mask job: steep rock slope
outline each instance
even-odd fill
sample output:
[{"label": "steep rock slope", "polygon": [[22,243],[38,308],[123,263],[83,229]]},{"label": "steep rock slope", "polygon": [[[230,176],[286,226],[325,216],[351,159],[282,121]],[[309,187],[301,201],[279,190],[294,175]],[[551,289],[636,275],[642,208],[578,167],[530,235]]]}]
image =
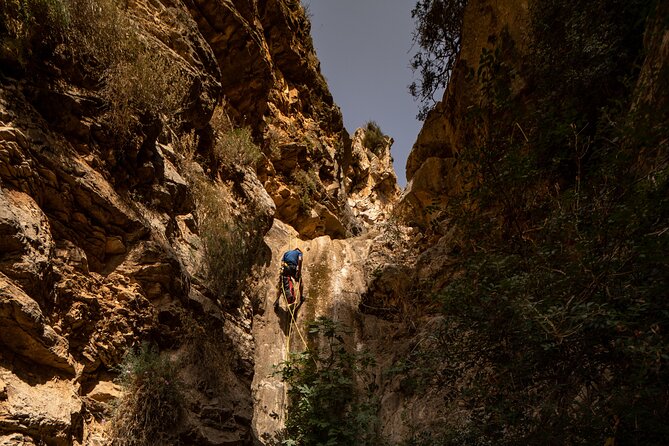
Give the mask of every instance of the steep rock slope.
[{"label": "steep rock slope", "polygon": [[[462,28],[462,46],[447,89],[442,99],[427,116],[407,160],[406,171],[408,183],[397,212],[408,221],[425,229],[433,217],[426,209],[446,206],[449,196],[462,190],[464,174],[457,158],[463,148],[476,144],[475,130],[468,122],[468,117],[482,99],[479,85],[471,81],[471,73],[475,73],[480,69],[483,52],[513,45],[513,51],[504,51],[501,57],[507,65],[519,69],[528,51],[527,33],[529,1],[503,1],[471,0],[465,10]],[[519,76],[513,79],[512,91],[516,94],[520,93],[525,84],[523,77]]]},{"label": "steep rock slope", "polygon": [[[267,241],[272,250],[272,263],[265,283],[266,293],[263,313],[256,316],[253,330],[256,343],[256,367],[253,386],[254,398],[254,428],[258,438],[268,439],[283,426],[288,405],[285,384],[281,382],[280,377],[273,374],[280,363],[288,359],[288,342],[292,351],[301,351],[309,347],[303,344],[306,340],[305,323],[323,315],[349,323],[354,316],[359,296],[364,290],[363,260],[367,255],[372,241],[367,237],[359,237],[333,241],[328,235],[307,241],[300,241],[296,232],[279,221],[275,221],[274,225],[267,235]],[[278,272],[283,251],[300,247],[304,254],[303,298],[306,302],[298,309],[296,323],[302,333],[297,333],[296,324],[291,329],[291,315],[285,302],[281,297],[279,309],[275,310],[273,304],[277,297]]]},{"label": "steep rock slope", "polygon": [[[667,379],[667,362],[651,351],[667,348],[667,332],[650,329],[667,325],[666,301],[659,290],[667,287],[666,245],[667,191],[667,101],[657,86],[667,82],[667,5],[663,2],[470,1],[465,9],[460,54],[443,99],[428,116],[406,165],[409,185],[396,209],[401,220],[425,232],[415,266],[404,270],[421,295],[434,297],[438,308],[420,307],[418,315],[436,317],[416,330],[415,342],[400,365],[404,409],[415,415],[428,408],[439,416],[415,418],[415,444],[509,444],[626,443],[665,444],[669,435],[664,427],[667,393],[657,391]],[[402,312],[389,293],[374,293],[374,282],[365,298],[374,297],[371,313],[389,320]],[[375,281],[381,290],[392,290],[380,275]]]},{"label": "steep rock slope", "polygon": [[[204,443],[217,435],[200,431],[202,400],[235,417],[231,426],[214,425],[213,431],[228,431],[237,440],[248,438],[251,415],[248,389],[252,344],[246,336],[250,308],[226,311],[216,304],[217,297],[204,283],[202,268],[203,263],[191,186],[179,173],[179,158],[170,145],[151,145],[152,160],[142,166],[153,175],[133,177],[140,182],[134,194],[114,181],[96,144],[75,145],[50,127],[26,96],[32,86],[7,80],[2,86],[2,207],[3,248],[1,273],[2,291],[2,378],[4,390],[1,405],[3,444],[95,444],[104,411],[97,403],[107,401],[109,392],[99,390],[112,381],[114,369],[132,347],[149,340],[168,350],[187,345],[185,320],[190,317],[204,325],[211,324],[224,327],[216,344],[218,349],[231,349],[232,362],[220,371],[228,381],[233,397],[226,401],[212,398],[194,389],[185,406],[189,415],[181,426],[182,432]],[[275,208],[257,180],[237,188],[235,199],[260,204],[254,210],[260,220],[269,221]]]},{"label": "steep rock slope", "polygon": [[[398,380],[387,376],[387,370],[402,358],[415,340],[406,324],[397,319],[385,319],[359,310],[374,303],[372,298],[367,297],[373,277],[383,276],[386,284],[392,278],[401,286],[393,290],[395,307],[414,307],[418,304],[409,300],[415,297],[402,293],[403,281],[409,279],[408,275],[394,274],[388,271],[396,269],[399,256],[410,259],[415,235],[411,229],[390,224],[385,227],[381,224],[366,234],[341,240],[325,236],[309,240],[299,240],[297,232],[277,220],[266,236],[266,241],[272,249],[272,260],[265,282],[264,310],[254,317],[253,335],[256,342],[254,379],[252,388],[254,397],[254,414],[253,427],[257,437],[267,444],[284,428],[290,402],[287,396],[288,387],[277,372],[283,362],[289,360],[289,352],[298,353],[306,350],[323,348],[324,340],[309,332],[308,324],[321,317],[331,318],[347,330],[346,345],[352,350],[368,351],[376,360],[372,373],[378,396],[384,402],[380,405],[381,435],[396,442],[406,437],[408,428],[402,420],[412,409],[407,409],[400,390]],[[278,274],[282,252],[298,247],[304,252],[303,277],[303,302],[297,309],[293,320],[285,301],[280,297],[278,309],[273,308],[278,289]],[[419,405],[415,412],[423,412],[419,417],[432,419],[432,414],[425,412],[425,405]],[[387,298],[387,290],[380,290],[377,283],[376,290]]]},{"label": "steep rock slope", "polygon": [[221,88],[230,108],[230,115],[238,123],[251,126],[262,143],[267,159],[259,169],[261,180],[277,206],[277,216],[295,227],[301,236],[311,238],[326,234],[336,237],[343,237],[356,226],[349,212],[345,198],[344,177],[351,150],[339,108],[334,104],[320,71],[310,35],[310,24],[299,1],[268,1],[258,2],[245,1],[195,1],[188,5],[203,35],[211,45],[221,70]]},{"label": "steep rock slope", "polygon": [[[309,24],[298,1],[132,1],[122,10],[113,2],[62,1],[52,3],[73,12],[60,21],[59,10],[47,10],[41,22],[18,15],[19,3],[5,2],[0,10],[0,201],[0,443],[5,444],[105,444],[108,440],[109,402],[124,395],[114,380],[125,355],[147,341],[179,367],[179,419],[168,420],[170,433],[160,441],[193,444],[248,444],[252,443],[254,342],[251,330],[253,313],[261,309],[265,289],[257,290],[244,277],[271,260],[261,243],[275,216],[293,227],[295,239],[322,236],[343,237],[360,228],[349,208],[345,175],[357,175],[350,169],[351,143],[319,70],[309,35]],[[253,166],[222,160],[217,151],[221,135],[237,126],[248,126],[262,153]],[[211,279],[216,272],[211,260],[220,239],[236,242],[224,256],[248,249],[242,269],[224,279],[224,290]],[[124,55],[113,51],[118,38]]]}]

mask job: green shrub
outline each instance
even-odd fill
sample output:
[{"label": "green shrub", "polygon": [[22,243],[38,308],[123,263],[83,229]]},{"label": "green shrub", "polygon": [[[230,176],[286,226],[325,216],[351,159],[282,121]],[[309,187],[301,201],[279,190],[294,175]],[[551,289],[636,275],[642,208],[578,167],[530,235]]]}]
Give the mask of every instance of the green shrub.
[{"label": "green shrub", "polygon": [[227,195],[223,186],[209,180],[201,174],[192,171],[189,175],[194,187],[201,238],[204,245],[204,273],[209,287],[226,306],[235,307],[241,305],[242,290],[246,286],[245,282],[262,249],[264,235],[260,232],[259,223],[250,211],[245,217],[234,217],[227,212],[232,198]]},{"label": "green shrub", "polygon": [[139,125],[141,119],[148,115],[166,121],[171,121],[176,116],[189,84],[186,75],[180,71],[178,65],[161,53],[140,45],[127,53],[136,55],[131,59],[118,61],[114,66],[106,70],[104,77],[105,86],[102,91],[103,96],[108,104],[107,123],[112,131],[118,136],[127,138]]},{"label": "green shrub", "polygon": [[[88,68],[98,73],[103,82],[102,95],[107,104],[106,121],[109,127],[109,131],[122,140],[128,140],[143,120],[150,118],[159,119],[164,123],[174,121],[190,85],[190,78],[177,62],[169,57],[167,53],[149,44],[150,40],[145,39],[138,24],[129,16],[112,0],[93,2],[89,0],[68,0],[77,6],[77,13],[74,20],[76,26],[72,33],[72,43],[78,46],[75,55],[80,58],[82,65],[89,63]],[[92,64],[86,60],[94,60]]]},{"label": "green shrub", "polygon": [[380,155],[381,150],[385,147],[388,142],[386,136],[382,132],[378,124],[373,121],[369,121],[365,126],[365,134],[363,140],[363,145],[370,150],[376,155]]},{"label": "green shrub", "polygon": [[314,198],[317,196],[318,192],[317,180],[312,172],[308,172],[301,170],[297,170],[293,175],[293,185],[297,194],[300,196],[300,204],[299,211],[303,214],[307,214],[314,204]]},{"label": "green shrub", "polygon": [[217,160],[225,165],[230,165],[235,164],[246,167],[255,165],[260,159],[262,155],[260,149],[253,141],[250,127],[243,127],[245,128],[232,129],[225,131],[217,132],[214,153]]},{"label": "green shrub", "polygon": [[[43,63],[48,60],[56,60],[54,54],[64,55],[75,64],[75,69],[83,79],[88,78],[92,88],[102,87],[101,94],[106,103],[106,122],[109,132],[123,141],[128,140],[140,121],[148,117],[169,122],[174,119],[190,84],[189,78],[176,61],[150,44],[151,40],[144,38],[140,27],[120,6],[116,0],[8,0],[0,5],[0,41],[2,56],[19,60],[24,66]],[[69,72],[73,67],[66,67]]]},{"label": "green shrub", "polygon": [[203,221],[202,237],[205,245],[206,260],[209,284],[219,297],[223,297],[226,303],[233,306],[238,306],[241,302],[241,294],[246,284],[245,280],[256,260],[259,252],[261,238],[250,222],[244,223],[228,221],[220,219],[210,219]]},{"label": "green shrub", "polygon": [[0,5],[0,57],[17,59],[23,62],[34,53],[40,54],[52,52],[55,45],[65,40],[71,21],[71,11],[69,3],[65,0],[4,0]]},{"label": "green shrub", "polygon": [[221,395],[225,394],[227,381],[233,373],[231,369],[234,365],[233,350],[229,336],[225,334],[223,327],[206,319],[196,318],[191,314],[184,311],[180,314],[180,318],[183,332],[180,338],[183,346],[181,355],[178,362],[182,368],[188,368],[186,377],[193,380],[192,384],[210,394]]},{"label": "green shrub", "polygon": [[376,413],[377,405],[370,396],[368,370],[374,364],[370,357],[361,353],[351,353],[346,349],[342,335],[342,329],[339,324],[325,317],[321,317],[309,325],[309,335],[322,337],[322,347],[314,347],[302,353],[292,354],[290,359],[280,365],[278,373],[289,387],[288,394],[290,401],[283,444],[288,445],[377,445],[379,438],[375,433],[377,420]]},{"label": "green shrub", "polygon": [[177,373],[177,366],[155,349],[145,344],[139,350],[128,353],[119,367],[120,372],[118,380],[124,392],[114,410],[110,426],[110,433],[113,445],[122,446],[140,446],[173,444],[171,436],[181,417],[182,385]]}]

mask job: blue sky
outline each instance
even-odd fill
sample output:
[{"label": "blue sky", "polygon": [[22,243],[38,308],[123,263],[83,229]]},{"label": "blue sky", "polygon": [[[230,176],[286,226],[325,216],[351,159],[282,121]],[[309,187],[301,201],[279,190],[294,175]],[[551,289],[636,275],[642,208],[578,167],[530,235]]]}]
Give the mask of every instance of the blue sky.
[{"label": "blue sky", "polygon": [[376,121],[384,132],[395,140],[392,149],[395,170],[401,187],[406,185],[405,171],[406,160],[422,124],[415,117],[418,112],[418,105],[408,92],[408,85],[413,81],[413,74],[409,66],[414,25],[410,12],[416,0],[301,0],[311,17],[312,35],[321,67],[335,101],[341,108],[346,129],[351,133],[371,120]]}]

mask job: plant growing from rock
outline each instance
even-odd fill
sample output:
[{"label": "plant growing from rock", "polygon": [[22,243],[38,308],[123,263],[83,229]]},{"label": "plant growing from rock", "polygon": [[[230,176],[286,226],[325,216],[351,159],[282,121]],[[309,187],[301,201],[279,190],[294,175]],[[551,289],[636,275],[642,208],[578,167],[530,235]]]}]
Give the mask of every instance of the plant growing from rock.
[{"label": "plant growing from rock", "polygon": [[108,104],[107,113],[107,122],[113,132],[122,137],[128,138],[131,134],[140,124],[141,119],[147,116],[167,122],[175,118],[186,92],[188,80],[175,63],[164,55],[149,48],[145,48],[140,45],[132,53],[136,54],[131,60],[122,60],[106,71],[104,76],[105,84],[102,93]]},{"label": "plant growing from rock", "polygon": [[243,128],[231,129],[217,134],[216,140],[214,148],[214,153],[217,160],[225,165],[230,165],[235,164],[245,167],[253,166],[258,162],[262,155],[260,149],[253,141],[250,128],[245,127]]},{"label": "plant growing from rock", "polygon": [[118,381],[124,392],[114,409],[110,425],[110,435],[114,446],[147,446],[173,444],[173,433],[181,418],[182,384],[178,376],[176,365],[166,355],[161,355],[155,347],[143,344],[138,350],[128,353],[119,367],[119,376]]},{"label": "plant growing from rock", "polygon": [[143,32],[139,24],[122,9],[118,2],[111,0],[94,1],[90,0],[9,0],[0,4],[0,56],[16,59],[29,71],[29,65],[51,60],[62,63],[58,57],[72,61],[82,80],[90,89],[99,89],[105,104],[105,120],[110,134],[123,141],[127,142],[140,124],[140,120],[159,120],[166,122],[174,120],[190,84],[190,79],[177,62],[160,50],[158,43]]},{"label": "plant growing from rock", "polygon": [[376,155],[380,155],[381,150],[383,149],[388,142],[379,125],[374,121],[368,121],[365,126],[365,134],[363,140],[363,145],[370,150]]},{"label": "plant growing from rock", "polygon": [[263,240],[258,227],[259,223],[254,219],[252,213],[247,217],[233,217],[228,210],[232,199],[222,184],[211,181],[202,174],[192,169],[190,176],[194,185],[201,239],[204,245],[204,274],[208,286],[226,306],[235,307],[240,305],[245,281],[257,259],[262,247]]},{"label": "plant growing from rock", "polygon": [[0,57],[14,57],[25,63],[26,59],[34,53],[48,52],[57,44],[65,39],[71,22],[71,12],[68,3],[62,0],[5,0],[0,5]]},{"label": "plant growing from rock", "polygon": [[307,214],[314,204],[314,199],[318,191],[317,180],[312,172],[309,172],[301,170],[297,170],[293,175],[293,184],[296,192],[300,199],[300,205],[299,209],[302,214]]},{"label": "plant growing from rock", "polygon": [[288,361],[281,364],[277,373],[289,386],[288,395],[290,399],[283,445],[310,445],[323,444],[342,445],[346,444],[367,445],[377,445],[379,438],[375,435],[376,425],[376,405],[368,390],[369,380],[367,373],[373,362],[371,358],[363,353],[352,353],[345,347],[342,327],[336,322],[324,317],[320,317],[309,325],[309,334],[314,337],[320,337],[320,342],[314,342],[310,349],[301,353],[293,353]]},{"label": "plant growing from rock", "polygon": [[214,111],[209,124],[210,129],[213,135],[213,155],[216,162],[221,165],[228,167],[238,166],[245,167],[253,167],[263,156],[260,148],[253,140],[252,132],[250,127],[242,127],[236,128],[231,120],[226,113],[224,105],[219,105]]}]

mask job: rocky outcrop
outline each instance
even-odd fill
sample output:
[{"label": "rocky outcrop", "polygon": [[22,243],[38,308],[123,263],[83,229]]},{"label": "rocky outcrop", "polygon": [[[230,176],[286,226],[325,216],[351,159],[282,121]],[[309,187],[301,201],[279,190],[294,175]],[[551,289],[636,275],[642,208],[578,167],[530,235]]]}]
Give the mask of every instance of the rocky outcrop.
[{"label": "rocky outcrop", "polygon": [[[121,10],[104,1],[88,12],[91,23],[71,23],[83,48],[69,49],[66,33],[50,39],[32,36],[22,57],[9,46],[0,47],[0,282],[0,438],[1,444],[108,444],[111,405],[128,390],[116,383],[119,364],[143,342],[154,346],[179,369],[181,417],[174,423],[169,441],[203,445],[250,444],[270,415],[255,407],[251,389],[257,352],[252,334],[253,315],[264,310],[262,300],[270,284],[259,280],[268,270],[274,278],[278,244],[270,267],[270,252],[258,242],[273,224],[296,239],[317,238],[321,257],[332,241],[358,231],[388,217],[397,192],[388,146],[376,155],[350,140],[319,67],[309,33],[311,27],[301,3],[291,0],[248,1],[132,0]],[[212,285],[212,240],[227,238],[230,232],[241,238],[239,249],[259,245],[245,264],[260,286],[242,277],[225,277],[235,291],[225,294]],[[214,152],[217,135],[228,127],[248,126],[263,155],[255,165],[222,164]],[[142,56],[128,62],[105,46],[105,33],[112,35],[122,26],[121,36],[136,34],[127,45]],[[123,64],[146,63],[131,67],[132,77],[113,87],[111,77],[123,75]],[[224,215],[229,226],[209,227],[211,214]],[[175,100],[166,86],[184,95],[171,110],[160,103]],[[357,264],[367,243],[349,251]],[[156,71],[169,68],[172,81]],[[114,71],[103,65],[116,57]],[[0,26],[0,39],[8,38],[6,29]],[[253,384],[256,400],[261,386]],[[331,261],[322,258],[321,270]]]},{"label": "rocky outcrop", "polygon": [[[182,380],[190,386],[183,400],[183,417],[173,435],[193,444],[250,444],[252,412],[250,386],[253,344],[250,334],[251,292],[245,290],[239,305],[232,305],[209,287],[204,269],[204,256],[197,197],[189,172],[211,170],[203,159],[186,160],[180,140],[187,135],[182,127],[161,125],[152,117],[143,117],[136,139],[123,144],[105,132],[99,106],[103,101],[98,87],[69,74],[74,70],[60,59],[33,60],[35,73],[23,71],[19,63],[3,67],[0,83],[0,327],[0,444],[108,444],[106,428],[112,401],[122,394],[112,383],[124,356],[145,341],[154,344],[180,364],[189,364],[188,346],[205,325],[218,335],[208,345],[208,351],[227,351],[215,375],[204,375],[184,366]],[[187,98],[181,111],[186,127],[206,128],[215,102],[220,102],[220,71],[212,50],[182,2],[137,2],[131,2],[128,11],[140,34],[187,74]],[[229,182],[208,180],[213,190],[227,197],[232,215],[247,214],[252,206],[259,237],[267,230],[276,208],[253,171],[233,167]],[[211,392],[213,376],[226,382],[225,392]]]},{"label": "rocky outcrop", "polygon": [[358,128],[352,138],[352,153],[346,179],[346,187],[349,193],[348,204],[355,216],[368,228],[374,225],[383,223],[390,217],[392,210],[400,195],[400,191],[392,162],[391,149],[393,143],[392,138],[384,137],[385,143],[374,148],[365,147],[365,136],[370,130],[366,128]]},{"label": "rocky outcrop", "polygon": [[272,250],[272,264],[269,271],[278,271],[282,253],[288,249],[300,248],[304,253],[303,297],[306,302],[297,310],[296,324],[299,324],[302,335],[298,334],[296,328],[290,329],[291,319],[285,302],[281,301],[277,309],[272,308],[277,296],[276,273],[268,275],[264,284],[266,291],[262,305],[264,311],[256,315],[254,323],[254,338],[256,342],[256,369],[253,383],[254,405],[254,416],[253,427],[257,437],[268,444],[271,438],[283,428],[288,404],[286,384],[274,372],[279,364],[288,359],[288,351],[299,352],[306,348],[304,342],[314,340],[303,336],[308,332],[306,324],[320,316],[332,317],[350,327],[355,325],[359,299],[365,288],[365,269],[364,262],[372,243],[372,238],[367,235],[341,240],[333,240],[328,235],[305,241],[300,240],[296,231],[277,220],[265,239]]},{"label": "rocky outcrop", "polygon": [[[142,341],[153,341],[167,346],[181,343],[178,333],[184,329],[179,315],[192,313],[196,319],[224,321],[229,328],[217,341],[239,355],[238,364],[231,367],[227,379],[237,387],[231,394],[249,402],[250,357],[244,352],[252,349],[244,316],[224,312],[201,280],[201,251],[195,254],[180,244],[188,238],[197,246],[199,239],[190,187],[158,146],[154,148],[166,176],[155,178],[146,202],[133,200],[124,189],[113,182],[94,146],[87,146],[88,155],[79,154],[67,140],[52,130],[22,93],[31,87],[5,83],[1,86],[3,138],[0,142],[0,229],[2,236],[0,259],[0,371],[3,386],[0,401],[0,428],[4,444],[95,444],[94,439],[105,440],[99,423],[105,406],[116,394],[103,397],[99,387],[128,351]],[[250,436],[250,406],[231,400],[212,402],[216,410],[230,410],[231,421],[224,426],[214,425],[203,438],[231,435],[239,441]],[[193,403],[191,424],[183,427],[186,432],[206,416]],[[271,211],[270,201],[260,216]],[[201,400],[196,391],[192,401]],[[231,197],[242,197],[231,191]]]},{"label": "rocky outcrop", "polygon": [[281,254],[288,249],[300,248],[304,254],[302,294],[305,300],[296,310],[295,321],[291,327],[291,316],[285,302],[280,297],[278,309],[272,306],[277,297],[276,274],[268,274],[263,285],[266,289],[261,308],[254,318],[253,335],[256,341],[255,360],[255,374],[252,387],[254,399],[253,429],[262,444],[270,444],[285,425],[289,402],[287,385],[276,372],[278,366],[289,358],[289,352],[297,354],[307,349],[328,349],[318,343],[325,341],[309,332],[309,323],[322,316],[333,319],[344,328],[347,348],[351,351],[366,352],[374,359],[374,365],[365,371],[379,403],[379,434],[391,444],[399,444],[411,436],[411,426],[422,426],[443,421],[443,417],[434,415],[443,400],[443,394],[438,391],[417,395],[408,393],[402,376],[388,372],[407,359],[416,346],[429,341],[439,323],[439,316],[429,308],[429,291],[423,281],[431,283],[435,274],[430,269],[435,257],[444,258],[444,252],[431,252],[422,257],[416,250],[422,236],[419,231],[390,222],[380,224],[361,235],[340,240],[325,236],[310,240],[300,240],[296,231],[277,220],[265,238],[273,253],[269,273],[278,271]]},{"label": "rocky outcrop", "polygon": [[[467,118],[471,108],[479,104],[481,97],[479,85],[470,78],[469,73],[476,73],[480,65],[482,52],[500,47],[507,42],[514,42],[514,55],[503,53],[504,63],[517,68],[521,66],[523,54],[527,53],[528,37],[525,31],[528,23],[529,2],[515,2],[471,0],[465,10],[462,32],[462,47],[450,81],[442,99],[429,113],[407,160],[406,173],[408,183],[397,208],[398,214],[407,222],[425,229],[430,226],[435,210],[446,206],[449,196],[462,190],[464,186],[463,179],[466,175],[457,159],[462,148],[469,144],[475,144],[476,139]],[[513,79],[512,91],[517,94],[522,90],[525,81],[519,76]]]},{"label": "rocky outcrop", "polygon": [[310,24],[299,1],[233,2],[218,1],[193,1],[188,4],[202,34],[211,45],[221,71],[222,92],[228,104],[228,113],[239,125],[250,125],[261,142],[266,158],[259,170],[261,180],[277,207],[277,217],[296,228],[302,238],[311,238],[326,234],[336,237],[345,237],[356,225],[347,208],[342,182],[350,149],[340,110],[334,103],[320,70],[310,35]]}]

